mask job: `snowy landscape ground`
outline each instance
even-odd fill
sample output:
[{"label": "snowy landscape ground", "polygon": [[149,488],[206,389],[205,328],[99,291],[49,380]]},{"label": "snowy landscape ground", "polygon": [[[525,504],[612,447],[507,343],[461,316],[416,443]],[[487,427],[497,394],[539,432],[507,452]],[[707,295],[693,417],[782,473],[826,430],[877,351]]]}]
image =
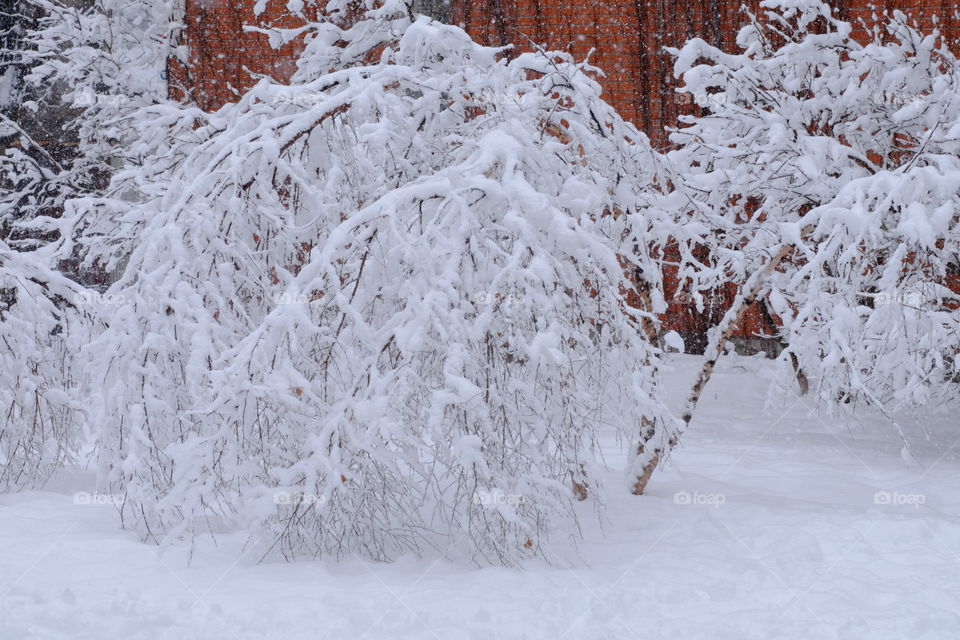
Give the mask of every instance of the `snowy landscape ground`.
[{"label": "snowy landscape ground", "polygon": [[[402,638],[434,640],[730,639],[948,639],[960,635],[960,473],[956,416],[921,423],[899,415],[916,459],[906,462],[894,428],[884,419],[864,413],[846,419],[818,417],[807,402],[789,398],[768,404],[769,360],[732,356],[723,358],[682,446],[641,497],[628,495],[618,462],[624,459],[614,439],[608,443],[611,474],[603,529],[586,516],[579,552],[556,550],[520,569],[473,568],[436,557],[377,564],[358,559],[260,565],[238,537],[199,542],[191,560],[184,551],[147,546],[119,528],[114,506],[76,500],[76,493],[94,489],[86,474],[57,478],[42,491],[0,496],[0,639],[245,638],[368,640]],[[678,400],[688,388],[699,360],[696,356],[676,356],[668,390]]]}]

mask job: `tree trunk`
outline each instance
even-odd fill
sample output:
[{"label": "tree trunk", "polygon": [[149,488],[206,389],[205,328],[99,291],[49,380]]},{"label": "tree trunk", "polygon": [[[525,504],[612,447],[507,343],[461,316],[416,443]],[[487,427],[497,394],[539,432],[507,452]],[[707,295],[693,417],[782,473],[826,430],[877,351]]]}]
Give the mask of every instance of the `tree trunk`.
[{"label": "tree trunk", "polygon": [[[737,297],[716,328],[705,351],[706,360],[688,397],[687,402],[681,417],[683,424],[668,440],[666,450],[657,447],[638,475],[632,490],[633,495],[642,495],[652,475],[664,457],[671,452],[688,426],[704,389],[724,348],[746,309],[758,299],[767,276],[774,271],[793,248],[792,244],[782,246],[763,267],[754,272],[746,281]],[[644,432],[637,449],[637,456],[644,455],[648,444],[657,431],[644,423]]]}]

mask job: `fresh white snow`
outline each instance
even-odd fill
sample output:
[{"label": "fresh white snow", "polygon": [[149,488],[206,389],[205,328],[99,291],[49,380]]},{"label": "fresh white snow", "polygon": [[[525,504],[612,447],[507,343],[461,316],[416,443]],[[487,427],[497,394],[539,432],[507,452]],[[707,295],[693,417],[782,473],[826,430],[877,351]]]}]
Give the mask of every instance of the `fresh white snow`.
[{"label": "fresh white snow", "polygon": [[[546,559],[526,563],[521,569],[475,568],[437,556],[379,565],[354,557],[292,564],[258,564],[257,546],[230,534],[197,541],[192,558],[182,548],[159,549],[120,529],[115,509],[106,497],[88,496],[94,481],[82,473],[57,477],[43,490],[0,497],[0,639],[283,639],[568,640],[632,638],[681,640],[818,639],[920,640],[956,638],[960,624],[960,476],[956,416],[921,422],[899,415],[916,461],[904,462],[895,427],[863,410],[854,418],[817,417],[807,401],[768,399],[770,360],[725,356],[709,385],[689,431],[668,465],[654,477],[644,497],[630,496],[621,464],[626,458],[618,442],[607,442],[612,469],[603,531],[584,513],[584,538],[577,551],[555,537]],[[699,358],[679,355],[666,385],[676,405],[691,383]]]}]

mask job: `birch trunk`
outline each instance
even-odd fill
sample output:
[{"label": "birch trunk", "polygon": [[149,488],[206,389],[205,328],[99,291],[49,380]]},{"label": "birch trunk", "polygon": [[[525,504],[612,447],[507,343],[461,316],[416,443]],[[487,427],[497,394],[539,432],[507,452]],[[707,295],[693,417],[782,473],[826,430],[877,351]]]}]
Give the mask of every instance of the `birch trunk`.
[{"label": "birch trunk", "polygon": [[[689,395],[681,417],[683,424],[667,441],[666,449],[657,447],[638,475],[632,489],[633,495],[642,495],[653,473],[662,461],[674,448],[691,421],[694,411],[704,389],[724,348],[746,309],[757,300],[762,290],[767,276],[774,271],[793,248],[792,243],[781,247],[764,266],[756,271],[748,278],[734,302],[722,318],[705,350],[706,359]],[[646,424],[647,420],[643,418],[643,430],[641,440],[637,448],[637,457],[646,455],[646,449],[656,432],[652,425]]]}]

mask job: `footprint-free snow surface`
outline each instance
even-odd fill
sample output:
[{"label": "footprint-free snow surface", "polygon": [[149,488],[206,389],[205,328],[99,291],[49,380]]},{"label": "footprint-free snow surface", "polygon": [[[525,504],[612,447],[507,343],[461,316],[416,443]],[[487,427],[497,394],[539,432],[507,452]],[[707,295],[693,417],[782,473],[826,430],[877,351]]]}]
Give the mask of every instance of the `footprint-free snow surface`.
[{"label": "footprint-free snow surface", "polygon": [[[57,479],[45,491],[0,496],[0,640],[64,638],[275,639],[576,640],[593,639],[740,640],[803,639],[908,640],[960,638],[960,417],[897,415],[912,445],[913,460],[905,455],[892,423],[865,410],[846,418],[827,418],[812,411],[809,401],[788,398],[768,402],[769,360],[728,356],[711,381],[683,444],[641,498],[626,493],[622,446],[610,438],[607,454],[610,467],[602,526],[585,511],[579,551],[551,551],[520,569],[476,568],[441,558],[405,558],[389,565],[354,558],[287,564],[259,562],[244,551],[241,537],[197,542],[192,558],[177,549],[161,552],[120,529],[115,508],[76,493],[92,490],[83,474]],[[692,356],[675,357],[668,393],[679,399],[689,387],[699,360]]]}]

